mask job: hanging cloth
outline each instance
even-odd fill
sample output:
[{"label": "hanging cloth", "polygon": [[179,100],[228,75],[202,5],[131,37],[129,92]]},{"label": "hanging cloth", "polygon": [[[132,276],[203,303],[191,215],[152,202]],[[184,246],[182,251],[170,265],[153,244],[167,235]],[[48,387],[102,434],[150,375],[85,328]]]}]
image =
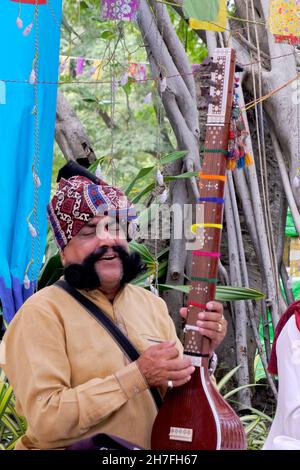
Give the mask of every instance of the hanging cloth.
[{"label": "hanging cloth", "polygon": [[[38,29],[39,42],[37,95],[38,93],[38,109],[35,108],[35,86],[28,82],[32,72],[35,53],[35,0],[30,2],[22,0],[19,26],[15,23],[19,14],[19,2],[1,0],[1,13],[2,23],[0,33],[0,43],[6,46],[1,48],[0,79],[5,85],[5,103],[0,104],[0,154],[1,158],[0,187],[1,192],[0,205],[1,220],[0,243],[0,298],[5,322],[9,323],[22,304],[34,291],[34,285],[41,266],[45,246],[47,229],[46,206],[49,200],[51,182],[56,106],[57,83],[59,54],[60,30],[55,18],[60,24],[62,0],[52,1],[52,12],[46,3],[39,0],[38,15]],[[34,178],[42,183],[38,190],[37,214],[35,227],[30,227],[27,219],[34,206]],[[33,174],[34,157],[37,153],[34,147],[35,117],[38,112],[40,159],[39,164],[35,169],[37,174]],[[30,33],[24,36],[24,32],[31,23]],[[34,259],[26,276],[26,269],[32,258]],[[40,82],[53,82],[48,84]]]}]

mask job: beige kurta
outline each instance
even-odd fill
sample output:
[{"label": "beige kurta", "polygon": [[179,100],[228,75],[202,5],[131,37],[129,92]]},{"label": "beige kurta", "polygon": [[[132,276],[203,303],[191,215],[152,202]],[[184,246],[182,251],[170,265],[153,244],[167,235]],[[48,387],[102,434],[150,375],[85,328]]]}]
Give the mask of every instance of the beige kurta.
[{"label": "beige kurta", "polygon": [[[3,339],[2,356],[3,368],[14,390],[17,400],[16,408],[18,413],[26,417],[28,424],[27,433],[17,443],[16,449],[51,448],[60,448],[99,432],[111,433],[135,443],[144,448],[150,448],[151,429],[156,415],[156,408],[146,382],[135,363],[129,363],[117,344],[96,320],[68,294],[58,287],[52,286],[41,290],[27,300],[11,323]],[[174,325],[169,315],[164,301],[147,290],[131,285],[126,285],[118,294],[112,304],[99,290],[82,293],[104,310],[122,329],[140,352],[162,340],[177,339],[180,351],[182,346],[176,336]]]}]

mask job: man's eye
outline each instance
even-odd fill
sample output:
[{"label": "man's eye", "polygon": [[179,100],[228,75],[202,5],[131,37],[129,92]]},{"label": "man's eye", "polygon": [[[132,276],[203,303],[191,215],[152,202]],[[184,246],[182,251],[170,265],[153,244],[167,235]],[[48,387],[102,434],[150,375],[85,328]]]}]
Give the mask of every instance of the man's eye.
[{"label": "man's eye", "polygon": [[93,230],[93,231],[85,232],[81,235],[86,236],[95,235],[95,231]]}]

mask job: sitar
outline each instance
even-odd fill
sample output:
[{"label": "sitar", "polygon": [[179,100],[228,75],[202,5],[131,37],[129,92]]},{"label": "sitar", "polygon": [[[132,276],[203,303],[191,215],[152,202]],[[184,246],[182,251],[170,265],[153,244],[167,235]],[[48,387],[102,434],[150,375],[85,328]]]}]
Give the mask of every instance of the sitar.
[{"label": "sitar", "polygon": [[[220,48],[215,51],[211,61],[210,100],[208,111],[204,149],[204,158],[198,181],[200,199],[198,203],[204,205],[204,222],[198,225],[203,229],[201,233],[203,242],[200,249],[194,250],[192,256],[192,267],[191,288],[188,298],[188,311],[184,342],[184,355],[189,357],[196,369],[188,383],[168,391],[164,402],[159,411],[152,430],[151,447],[156,450],[240,450],[246,448],[246,441],[242,423],[236,413],[220,394],[210,378],[208,368],[210,349],[210,340],[200,334],[196,325],[198,313],[205,310],[207,302],[215,298],[217,271],[220,252],[226,178],[226,165],[230,123],[233,98],[235,63],[235,50],[228,48]],[[200,227],[193,227],[196,233]]]}]

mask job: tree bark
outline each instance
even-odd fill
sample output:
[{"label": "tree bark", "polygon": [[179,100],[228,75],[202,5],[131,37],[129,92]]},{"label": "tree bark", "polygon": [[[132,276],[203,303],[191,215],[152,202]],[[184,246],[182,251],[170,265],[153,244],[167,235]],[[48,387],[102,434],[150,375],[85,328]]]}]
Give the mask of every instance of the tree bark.
[{"label": "tree bark", "polygon": [[90,164],[97,159],[93,150],[92,145],[85,131],[81,122],[63,94],[59,91],[57,96],[56,115],[56,120],[55,139],[67,161],[71,160],[75,161],[81,159],[87,159]]}]

